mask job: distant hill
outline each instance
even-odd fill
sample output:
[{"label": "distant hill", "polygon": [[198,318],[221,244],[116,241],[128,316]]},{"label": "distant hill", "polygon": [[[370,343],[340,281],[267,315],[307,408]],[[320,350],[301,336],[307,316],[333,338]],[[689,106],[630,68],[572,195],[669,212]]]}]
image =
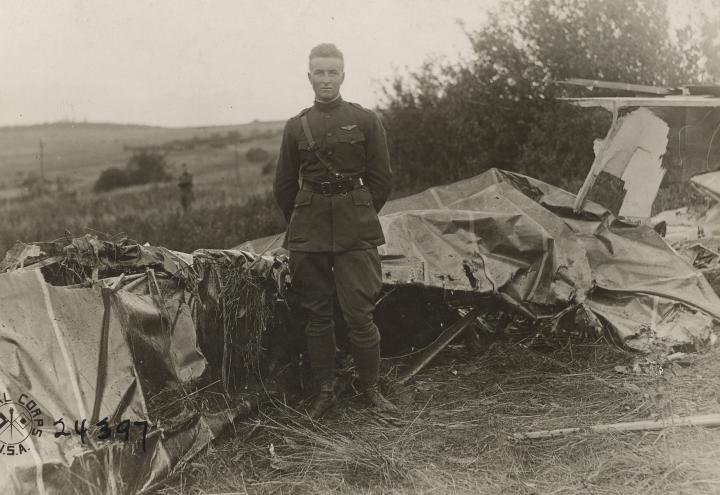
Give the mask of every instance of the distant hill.
[{"label": "distant hill", "polygon": [[44,166],[46,178],[51,181],[60,176],[74,187],[89,188],[103,169],[110,167],[123,167],[134,150],[145,147],[162,147],[172,142],[186,145],[166,148],[168,161],[173,166],[185,161],[193,172],[200,176],[233,163],[234,143],[238,142],[238,149],[242,155],[248,147],[260,144],[270,151],[279,145],[279,138],[284,122],[255,122],[238,125],[203,127],[171,128],[129,124],[59,122],[27,126],[0,127],[0,190],[17,188],[28,173],[39,173],[39,156],[41,139],[44,147]]},{"label": "distant hill", "polygon": [[63,121],[54,122],[37,124],[12,126],[0,126],[0,132],[7,130],[27,130],[40,129],[44,130],[53,129],[80,128],[84,128],[88,129],[92,128],[97,129],[141,128],[146,129],[153,128],[160,129],[163,127],[139,124],[129,124],[98,122],[85,122]]}]

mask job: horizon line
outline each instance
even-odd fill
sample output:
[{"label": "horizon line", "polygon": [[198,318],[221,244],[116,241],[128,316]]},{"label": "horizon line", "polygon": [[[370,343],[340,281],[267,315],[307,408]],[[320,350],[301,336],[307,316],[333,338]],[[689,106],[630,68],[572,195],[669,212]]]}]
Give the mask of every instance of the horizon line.
[{"label": "horizon line", "polygon": [[241,123],[224,123],[197,125],[174,125],[152,124],[146,124],[134,122],[93,121],[83,120],[63,119],[61,120],[22,124],[4,124],[0,123],[0,129],[13,129],[62,125],[106,125],[130,127],[141,127],[171,129],[195,129],[219,127],[229,127],[249,125],[260,123],[271,123],[284,122],[288,119],[255,119]]}]

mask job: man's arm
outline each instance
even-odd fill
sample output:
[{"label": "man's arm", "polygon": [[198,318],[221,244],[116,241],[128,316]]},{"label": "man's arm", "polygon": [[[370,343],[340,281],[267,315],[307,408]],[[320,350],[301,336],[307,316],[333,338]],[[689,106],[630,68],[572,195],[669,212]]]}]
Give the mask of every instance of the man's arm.
[{"label": "man's arm", "polygon": [[288,121],[285,126],[282,141],[278,158],[273,186],[273,190],[276,201],[283,213],[288,224],[294,208],[294,203],[295,197],[299,189],[298,179],[299,175],[299,154],[296,140],[294,139],[289,130],[290,122]]},{"label": "man's arm", "polygon": [[387,141],[385,131],[379,118],[374,112],[369,111],[370,120],[368,132],[366,134],[366,152],[367,162],[366,167],[365,180],[373,198],[373,206],[378,213],[387,200],[392,189],[392,179]]}]

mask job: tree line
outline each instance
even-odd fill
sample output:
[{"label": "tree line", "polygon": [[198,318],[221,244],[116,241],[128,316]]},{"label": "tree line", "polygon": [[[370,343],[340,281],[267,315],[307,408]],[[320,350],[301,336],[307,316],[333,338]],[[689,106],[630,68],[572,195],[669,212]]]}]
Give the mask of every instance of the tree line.
[{"label": "tree line", "polygon": [[[458,64],[430,61],[410,74],[396,77],[384,90],[385,103],[379,109],[388,131],[397,191],[410,192],[471,176],[493,167],[520,172],[575,191],[586,174],[593,159],[593,140],[605,135],[611,120],[609,112],[578,109],[557,99],[562,96],[590,96],[585,89],[560,86],[555,82],[569,78],[595,79],[671,87],[687,84],[717,81],[720,70],[719,30],[720,26],[720,8],[706,2],[704,8],[713,11],[697,17],[694,24],[677,27],[671,25],[667,0],[523,0],[505,2],[489,14],[487,22],[480,29],[466,33],[472,45],[472,56]],[[611,93],[596,91],[591,96],[603,96]]]}]

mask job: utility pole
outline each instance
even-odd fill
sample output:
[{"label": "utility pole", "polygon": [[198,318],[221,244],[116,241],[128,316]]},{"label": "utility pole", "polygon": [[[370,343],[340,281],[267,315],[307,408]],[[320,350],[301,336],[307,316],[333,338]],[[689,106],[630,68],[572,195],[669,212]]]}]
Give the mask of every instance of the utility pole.
[{"label": "utility pole", "polygon": [[39,141],[39,154],[40,176],[40,194],[43,195],[45,190],[44,167],[44,144],[41,138]]},{"label": "utility pole", "polygon": [[240,181],[239,160],[239,156],[238,152],[237,143],[234,147],[234,151],[235,171],[236,185],[239,189],[240,185]]}]

